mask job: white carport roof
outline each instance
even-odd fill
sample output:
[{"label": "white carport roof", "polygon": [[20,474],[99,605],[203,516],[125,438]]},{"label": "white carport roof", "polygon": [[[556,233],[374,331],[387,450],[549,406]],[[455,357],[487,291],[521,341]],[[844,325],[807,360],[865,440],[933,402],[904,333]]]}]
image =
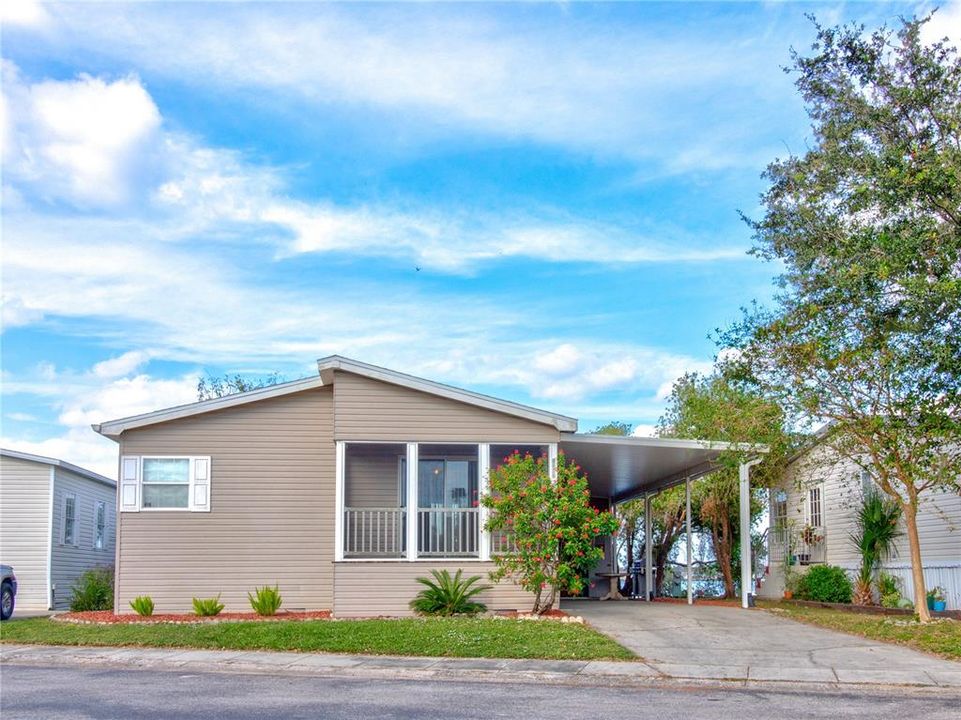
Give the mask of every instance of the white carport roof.
[{"label": "white carport roof", "polygon": [[[560,448],[567,457],[575,460],[587,474],[592,494],[597,497],[606,497],[618,502],[661,490],[705,474],[716,468],[716,461],[721,452],[735,446],[730,443],[693,440],[566,433],[561,433]],[[754,454],[768,451],[763,446],[743,446]]]}]

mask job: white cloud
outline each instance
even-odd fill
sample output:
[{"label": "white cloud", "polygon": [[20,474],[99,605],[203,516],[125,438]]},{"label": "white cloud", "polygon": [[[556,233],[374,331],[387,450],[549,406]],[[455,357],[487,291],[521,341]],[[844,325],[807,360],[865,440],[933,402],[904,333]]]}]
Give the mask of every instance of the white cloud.
[{"label": "white cloud", "polygon": [[922,41],[928,44],[948,38],[950,44],[957,46],[961,43],[961,2],[955,0],[954,2],[936,3],[926,11],[937,8],[931,20],[923,26],[921,34]]},{"label": "white cloud", "polygon": [[18,422],[33,422],[37,421],[37,418],[31,414],[18,412],[12,412],[5,415],[8,419]]},{"label": "white cloud", "polygon": [[564,343],[544,353],[535,356],[533,364],[536,369],[552,377],[564,377],[576,372],[582,365],[584,361],[583,355],[573,344]]},{"label": "white cloud", "polygon": [[6,26],[41,27],[49,22],[50,16],[40,3],[35,0],[5,0],[0,6],[0,23]]},{"label": "white cloud", "polygon": [[7,180],[30,188],[49,201],[64,200],[83,207],[109,206],[127,201],[136,175],[149,155],[161,124],[160,112],[136,76],[110,81],[85,75],[70,81],[46,80],[35,84],[23,83],[14,64],[3,61],[4,127],[3,163]]},{"label": "white cloud", "polygon": [[[518,17],[494,8],[359,8],[297,4],[286,8],[277,5],[179,6],[175,14],[160,6],[125,4],[101,8],[62,6],[56,21],[78,46],[115,56],[138,67],[202,87],[261,92],[324,112],[332,105],[365,111],[371,109],[411,119],[409,136],[444,137],[453,127],[559,145],[623,160],[653,160],[671,171],[758,168],[778,147],[758,148],[759,131],[774,119],[789,123],[792,86],[779,70],[791,41],[806,40],[810,33],[785,20],[785,14],[770,9],[750,37],[732,43],[731,36],[742,28],[735,21],[706,12],[704,22],[673,28],[655,21],[631,23],[604,22],[586,12],[573,19],[562,19],[547,5]],[[766,113],[747,110],[764,100]]]},{"label": "white cloud", "polygon": [[100,378],[110,379],[127,375],[140,367],[150,359],[150,354],[143,351],[129,351],[119,356],[103,361],[96,363],[92,370],[93,374]]},{"label": "white cloud", "polygon": [[635,437],[654,437],[657,433],[657,426],[653,424],[645,424],[637,424],[633,429],[631,435]]},{"label": "white cloud", "polygon": [[2,299],[2,329],[8,329],[20,326],[28,325],[40,321],[43,317],[43,313],[36,309],[25,306],[22,298],[5,294]]},{"label": "white cloud", "polygon": [[[87,236],[95,248],[114,238],[121,253],[128,253],[129,237],[142,244],[209,240],[270,245],[281,258],[301,253],[348,253],[355,256],[386,257],[448,273],[473,274],[481,263],[526,257],[554,262],[623,264],[669,262],[703,262],[746,259],[744,247],[717,245],[717,238],[695,238],[671,226],[641,232],[556,211],[508,214],[418,209],[399,210],[390,206],[344,207],[321,201],[309,203],[288,198],[281,170],[248,162],[237,152],[201,146],[194,138],[161,130],[163,121],[152,98],[135,77],[112,81],[85,75],[74,81],[25,82],[13,64],[5,61],[5,105],[10,141],[4,151],[5,164],[10,168],[4,193],[13,244],[33,226],[43,225],[43,232],[73,237]],[[44,201],[62,199],[81,205],[110,205],[137,198],[145,201],[109,220],[99,216],[41,218],[29,203],[13,196],[23,190]],[[7,313],[11,326],[40,318],[43,310],[10,295]],[[111,272],[91,254],[82,261]]]},{"label": "white cloud", "polygon": [[61,459],[116,479],[117,457],[117,444],[92,431],[90,424],[195,401],[197,376],[192,374],[170,379],[153,378],[144,374],[106,379],[94,369],[86,373],[55,372],[49,364],[37,370],[37,377],[24,379],[5,378],[5,393],[22,393],[45,389],[53,407],[58,410],[57,423],[60,429],[58,434],[41,439],[28,435],[17,435],[6,432],[0,442],[6,448]]},{"label": "white cloud", "polygon": [[113,479],[117,478],[118,457],[117,444],[98,435],[88,428],[84,429],[77,428],[69,430],[59,435],[42,439],[32,439],[16,436],[3,436],[0,440],[0,445],[7,449],[63,460]]}]

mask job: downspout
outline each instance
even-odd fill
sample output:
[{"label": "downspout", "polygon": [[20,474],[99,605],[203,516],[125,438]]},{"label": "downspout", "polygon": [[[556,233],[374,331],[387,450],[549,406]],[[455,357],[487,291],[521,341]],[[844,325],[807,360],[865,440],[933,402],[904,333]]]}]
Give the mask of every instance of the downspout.
[{"label": "downspout", "polygon": [[741,564],[741,582],[742,608],[749,608],[754,606],[752,565],[753,561],[750,532],[750,468],[761,462],[763,458],[756,458],[739,465],[739,497]]},{"label": "downspout", "polygon": [[53,585],[52,564],[52,560],[55,544],[53,535],[54,505],[56,467],[52,465],[50,467],[49,486],[48,490],[49,494],[48,515],[47,538],[46,569],[46,585],[48,610],[54,610],[55,598]]}]

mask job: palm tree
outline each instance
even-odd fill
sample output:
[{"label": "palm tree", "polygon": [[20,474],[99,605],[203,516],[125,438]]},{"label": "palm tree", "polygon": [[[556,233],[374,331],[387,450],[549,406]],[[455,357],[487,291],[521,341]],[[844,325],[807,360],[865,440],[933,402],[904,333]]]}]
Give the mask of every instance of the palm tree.
[{"label": "palm tree", "polygon": [[896,540],[904,533],[897,527],[902,513],[900,506],[892,500],[884,498],[875,488],[870,488],[865,493],[855,521],[855,532],[851,534],[850,539],[861,555],[861,564],[855,584],[853,603],[860,605],[873,605],[872,585],[876,574],[882,562],[896,554]]}]

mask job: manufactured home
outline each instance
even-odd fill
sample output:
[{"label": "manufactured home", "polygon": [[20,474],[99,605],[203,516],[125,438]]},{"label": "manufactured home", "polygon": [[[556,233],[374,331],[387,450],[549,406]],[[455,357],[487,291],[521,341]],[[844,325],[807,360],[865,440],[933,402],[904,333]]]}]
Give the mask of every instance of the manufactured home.
[{"label": "manufactured home", "polygon": [[[220,595],[228,611],[248,610],[247,591],[264,584],[278,584],[288,609],[331,610],[338,616],[403,615],[419,587],[415,580],[435,568],[462,569],[468,574],[485,575],[494,567],[490,559],[505,540],[485,532],[486,510],[480,502],[489,469],[515,450],[554,457],[560,452],[576,459],[588,474],[593,500],[604,507],[651,493],[708,472],[723,445],[696,441],[578,435],[576,419],[335,356],[320,360],[314,377],[96,425],[93,429],[119,443],[116,578],[116,611],[129,612],[129,601],[137,595],[151,595],[159,612],[187,611],[193,598]],[[527,609],[532,601],[521,588],[505,580],[481,597],[491,609]],[[609,551],[599,573],[612,570],[613,553]]]},{"label": "manufactured home", "polygon": [[[781,598],[784,588],[784,569],[786,561],[792,562],[795,570],[802,572],[812,565],[825,564],[840,566],[854,576],[860,564],[860,555],[851,540],[858,510],[866,491],[875,486],[871,472],[850,460],[836,457],[827,444],[818,443],[796,456],[787,467],[783,483],[770,492],[768,544],[769,566],[766,580],[759,595]],[[938,586],[946,590],[948,609],[961,609],[961,492],[936,490],[922,494],[919,503],[917,522],[923,562],[926,591]],[[896,552],[883,565],[883,570],[899,579],[903,596],[912,599],[914,591],[907,537],[903,533],[896,543]]]},{"label": "manufactured home", "polygon": [[18,579],[16,606],[18,611],[64,610],[69,607],[72,587],[82,573],[91,568],[113,565],[115,549],[116,485],[114,480],[61,460],[0,448],[0,560],[13,567]]}]

